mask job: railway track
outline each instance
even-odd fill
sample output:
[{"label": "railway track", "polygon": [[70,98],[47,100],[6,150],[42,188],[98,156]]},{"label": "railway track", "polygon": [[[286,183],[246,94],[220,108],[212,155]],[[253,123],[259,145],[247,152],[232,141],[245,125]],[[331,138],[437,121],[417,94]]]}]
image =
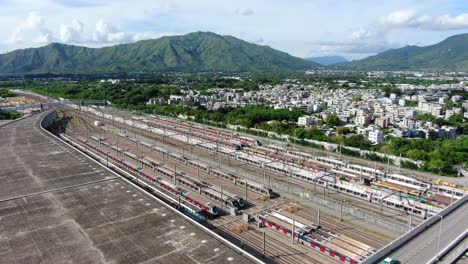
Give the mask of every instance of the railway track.
[{"label": "railway track", "polygon": [[[350,237],[366,244],[376,249],[380,249],[392,241],[391,239],[385,238],[379,235],[373,234],[369,234],[368,232],[360,230],[340,221],[330,217],[325,216],[321,216],[320,225],[327,230],[335,232],[344,234]],[[317,223],[317,212],[309,208],[303,208],[297,212],[297,215],[303,217],[301,218],[310,219],[312,222]]]},{"label": "railway track", "polygon": [[[126,131],[130,131],[148,138],[152,139],[154,143],[172,147],[204,158],[205,159],[228,165],[228,167],[235,167],[241,174],[246,173],[255,177],[258,182],[263,181],[263,169],[257,167],[253,165],[234,160],[221,155],[217,155],[219,160],[214,160],[212,153],[199,148],[192,147],[180,141],[171,138],[167,136],[166,137],[143,130],[120,124],[124,127]],[[329,217],[321,217],[321,223],[328,223],[322,225],[328,229],[338,230],[342,233],[376,248],[380,248],[390,241],[381,238],[377,235],[368,234],[364,231],[359,231],[356,228],[338,221]],[[269,171],[264,173],[277,184],[289,185],[294,188],[299,188],[307,191],[314,192],[313,186],[305,186],[305,183],[292,178],[287,178],[280,174]],[[226,181],[222,181],[212,175],[204,173],[200,173],[204,180],[218,184],[227,183]],[[88,125],[97,117],[87,115],[83,120],[87,127],[85,128],[95,131],[95,127]],[[242,190],[239,190],[236,185],[229,187],[225,189],[242,197]],[[161,155],[154,155],[154,153],[143,151],[140,146],[139,151],[143,154],[161,160]],[[187,166],[183,170],[193,175],[197,175],[197,170]],[[167,159],[164,161],[172,165],[176,164],[180,168],[181,164]],[[135,150],[135,146],[126,142],[125,146]],[[312,220],[317,220],[313,217],[317,214],[310,211],[309,220],[313,215]],[[260,207],[264,206],[268,207],[268,205],[259,203],[255,205]],[[253,193],[249,192],[248,196],[252,197]],[[84,116],[81,112],[77,115]],[[103,122],[108,124],[108,120]],[[317,190],[321,189],[319,186]],[[320,192],[314,191],[318,194]]]},{"label": "railway track", "polygon": [[[279,236],[269,230],[265,229],[268,239],[265,248],[266,256],[277,262],[290,264],[301,263],[339,263],[330,258],[320,255],[321,253],[306,249],[305,247],[295,246],[290,245],[291,240],[283,236]],[[230,223],[219,228],[227,232],[229,231],[237,238],[246,242],[246,244],[260,252],[263,252],[263,235],[262,231],[253,228],[249,230],[240,233],[230,231],[237,226],[234,223]]]},{"label": "railway track", "polygon": [[[131,134],[140,134],[150,139],[154,142],[158,142],[162,144],[174,147],[183,153],[189,153],[196,156],[205,158],[220,164],[230,165],[230,167],[235,167],[235,169],[238,173],[252,176],[257,182],[263,182],[263,178],[264,170],[254,165],[237,160],[229,159],[226,157],[221,155],[217,155],[217,160],[213,159],[214,154],[203,149],[189,146],[183,142],[171,138],[167,136],[166,137],[141,129],[135,128],[131,126],[120,124]],[[312,184],[304,182],[294,178],[288,177],[278,173],[267,170],[265,172],[266,179],[270,178],[273,183],[285,186],[291,186],[292,188],[301,189],[306,192],[319,195],[323,193],[323,189],[319,185],[315,188]],[[332,193],[337,202],[342,201],[351,202],[352,205],[361,209],[368,211],[377,215],[381,215],[381,209],[376,204],[357,199],[347,195],[339,193]],[[401,212],[383,206],[382,210],[382,214],[388,217],[390,217],[406,226],[408,222],[406,215],[401,215]],[[96,117],[88,113],[78,112],[77,114],[87,116],[91,123]],[[416,218],[412,220],[415,224],[420,221]],[[104,123],[109,123],[110,121],[104,119]],[[327,189],[327,193],[331,193],[331,190]]]},{"label": "railway track", "polygon": [[[273,238],[268,240],[268,251],[272,258],[275,262],[288,264],[293,263],[298,263],[298,261],[305,261],[308,263],[329,263],[329,261],[319,262],[315,260],[316,259],[309,256],[308,255],[307,259],[298,257],[301,251],[296,248],[292,246],[288,246],[280,240],[274,239]],[[231,229],[231,227],[239,223],[243,223],[237,218],[228,216],[226,220],[229,222],[222,222],[218,224],[219,228],[235,236]],[[238,237],[248,245],[253,246],[251,247],[259,250],[258,243],[262,240],[258,236],[259,232],[253,232],[251,236],[242,236]],[[207,220],[214,223],[216,221]]]},{"label": "railway track", "polygon": [[[187,176],[194,179],[203,181],[208,182],[218,187],[222,186],[224,191],[231,193],[240,197],[245,196],[245,188],[239,186],[232,183],[228,181],[189,166],[183,163],[167,158],[163,159],[162,155],[151,150],[144,146],[139,146],[137,151],[137,145],[133,141],[125,140],[119,140],[119,146],[133,153],[137,153],[139,156],[143,155],[151,158],[162,164],[165,164],[169,169],[173,168],[179,173],[183,173]],[[262,196],[250,190],[246,190],[248,191],[247,197],[250,197],[248,201],[255,206],[259,200]],[[111,143],[115,145],[118,135],[111,134],[107,133],[98,133],[103,138],[109,139]]]}]

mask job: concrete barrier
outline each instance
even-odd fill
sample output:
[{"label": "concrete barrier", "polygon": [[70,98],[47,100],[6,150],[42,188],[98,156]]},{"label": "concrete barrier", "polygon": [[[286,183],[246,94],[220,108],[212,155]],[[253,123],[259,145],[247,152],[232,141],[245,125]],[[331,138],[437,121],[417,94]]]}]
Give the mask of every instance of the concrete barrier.
[{"label": "concrete barrier", "polygon": [[[439,254],[439,259],[442,259],[441,263],[455,263],[456,260],[463,254],[464,254],[468,247],[468,243],[465,239],[468,235],[468,230],[464,230],[466,231],[464,232],[460,235],[451,243],[448,246],[441,250]],[[427,263],[437,263],[438,261],[437,259],[438,257],[436,256]],[[445,257],[448,253],[450,255],[446,257]]]},{"label": "concrete barrier", "polygon": [[393,252],[421,233],[434,224],[442,220],[438,215],[445,217],[457,209],[465,203],[468,199],[468,195],[465,195],[464,197],[449,206],[438,214],[428,219],[413,229],[404,234],[383,248],[376,252],[371,256],[361,263],[364,264],[369,264],[376,263],[380,260],[388,256]]}]

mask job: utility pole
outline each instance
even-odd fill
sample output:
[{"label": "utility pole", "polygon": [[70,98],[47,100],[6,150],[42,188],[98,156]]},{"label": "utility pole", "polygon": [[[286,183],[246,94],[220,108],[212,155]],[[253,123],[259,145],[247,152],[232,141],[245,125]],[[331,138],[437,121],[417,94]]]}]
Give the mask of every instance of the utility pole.
[{"label": "utility pole", "polygon": [[138,180],[139,171],[137,168],[136,173],[136,184],[139,185]]},{"label": "utility pole", "polygon": [[451,192],[452,190],[452,193],[450,203],[451,205],[453,203],[454,193],[455,193],[455,189],[453,186]]},{"label": "utility pole", "polygon": [[245,201],[247,204],[247,197],[248,193],[247,184],[245,184]]},{"label": "utility pole", "polygon": [[343,221],[343,202],[341,199],[340,204],[340,221]]},{"label": "utility pole", "polygon": [[388,155],[386,155],[387,157],[387,167],[386,174],[388,174],[389,173],[390,159]]},{"label": "utility pole", "polygon": [[342,160],[342,147],[341,142],[339,146],[340,150],[340,158],[338,159]]},{"label": "utility pole", "polygon": [[177,175],[176,169],[176,165],[174,165],[174,185],[177,185],[176,179]]},{"label": "utility pole", "polygon": [[264,166],[263,171],[263,182],[265,185],[266,177],[266,170]]},{"label": "utility pole", "polygon": [[[221,185],[221,191],[220,189],[221,193],[221,200],[223,201],[223,185]],[[223,211],[224,207],[224,203],[225,202],[221,202],[221,208]]]},{"label": "utility pole", "polygon": [[326,194],[327,182],[325,182],[325,187],[323,189],[323,200],[325,200]]},{"label": "utility pole", "polygon": [[295,224],[295,220],[293,219],[292,227],[292,231],[291,235],[292,239],[292,244],[294,244],[294,238]]},{"label": "utility pole", "polygon": [[412,228],[412,215],[409,215],[409,225],[408,230],[411,230]]},{"label": "utility pole", "polygon": [[178,195],[178,209],[180,212],[181,208],[181,203],[180,192]]},{"label": "utility pole", "polygon": [[362,176],[362,167],[361,165],[360,170],[359,181],[361,185],[363,183]]},{"label": "utility pole", "polygon": [[400,152],[399,161],[399,173],[401,170],[401,158],[402,154]]},{"label": "utility pole", "polygon": [[263,235],[263,258],[267,257],[266,256],[265,251],[266,253],[266,234],[264,230]]},{"label": "utility pole", "polygon": [[317,215],[317,226],[320,226],[320,208],[318,208]]}]

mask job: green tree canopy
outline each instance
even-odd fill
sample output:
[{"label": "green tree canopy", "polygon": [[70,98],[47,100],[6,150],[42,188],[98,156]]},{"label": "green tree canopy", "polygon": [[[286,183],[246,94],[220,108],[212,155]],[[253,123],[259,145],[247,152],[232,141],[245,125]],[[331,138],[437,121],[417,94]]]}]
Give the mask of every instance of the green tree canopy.
[{"label": "green tree canopy", "polygon": [[326,124],[330,127],[337,126],[340,124],[340,121],[339,117],[335,114],[331,114],[327,116],[325,120]]}]

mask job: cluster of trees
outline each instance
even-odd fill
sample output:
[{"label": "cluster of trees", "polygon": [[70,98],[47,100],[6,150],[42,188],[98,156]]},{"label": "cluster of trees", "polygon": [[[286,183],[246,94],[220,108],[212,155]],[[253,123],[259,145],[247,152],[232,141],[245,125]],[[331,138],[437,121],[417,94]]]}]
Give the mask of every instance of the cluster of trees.
[{"label": "cluster of trees", "polygon": [[290,122],[295,122],[299,117],[303,115],[303,112],[299,110],[277,109],[263,107],[257,106],[250,106],[248,107],[238,108],[234,109],[227,114],[225,120],[226,123],[248,127],[253,127],[261,123],[267,122],[271,120],[276,120]]},{"label": "cluster of trees", "polygon": [[465,137],[454,140],[446,140],[412,139],[392,138],[385,143],[376,147],[378,151],[399,156],[400,155],[415,160],[420,160],[425,161],[424,166],[420,169],[440,174],[452,175],[456,173],[454,170],[453,165],[468,166],[468,137]]},{"label": "cluster of trees", "polygon": [[385,92],[385,96],[389,97],[392,93],[396,94],[397,96],[401,96],[402,93],[400,89],[395,87],[388,87],[388,86],[381,89]]},{"label": "cluster of trees", "polygon": [[0,112],[0,120],[9,120],[16,119],[22,116],[22,114],[18,112]]},{"label": "cluster of trees", "polygon": [[80,82],[78,83],[51,83],[47,84],[33,83],[29,86],[29,89],[36,92],[46,94],[50,96],[68,98],[68,99],[91,100],[110,100],[113,104],[125,106],[131,106],[145,103],[149,98],[156,97],[163,97],[168,98],[170,94],[180,95],[180,89],[172,85],[160,84],[146,85],[130,82],[126,82],[114,84],[110,83]]},{"label": "cluster of trees", "polygon": [[468,135],[468,123],[464,122],[464,118],[463,114],[455,114],[451,116],[448,120],[442,118],[438,118],[430,114],[420,114],[422,115],[418,115],[418,119],[421,120],[425,121],[429,121],[436,124],[440,126],[446,125],[456,127],[458,131],[456,132],[459,134],[463,134]]},{"label": "cluster of trees", "polygon": [[1,89],[0,90],[0,97],[6,98],[4,97],[9,97],[13,96],[13,95],[10,90],[3,88]]}]

